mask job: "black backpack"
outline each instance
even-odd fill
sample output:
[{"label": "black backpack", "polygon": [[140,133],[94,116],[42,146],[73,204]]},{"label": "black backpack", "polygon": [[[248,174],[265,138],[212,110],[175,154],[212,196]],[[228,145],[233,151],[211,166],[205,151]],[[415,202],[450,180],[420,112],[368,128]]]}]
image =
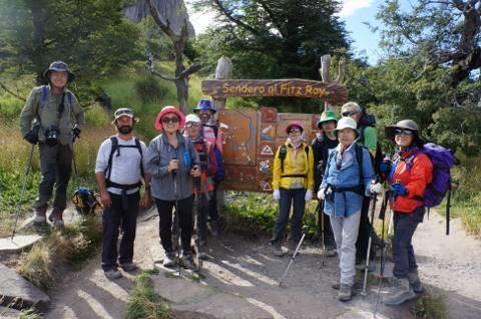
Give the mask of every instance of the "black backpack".
[{"label": "black backpack", "polygon": [[[116,156],[120,156],[120,148],[137,148],[139,152],[141,157],[140,164],[141,175],[143,178],[144,174],[143,159],[143,154],[139,138],[134,138],[135,142],[135,145],[119,145],[118,140],[116,136],[110,136],[111,144],[111,150],[108,161],[108,164],[105,170],[104,170],[107,187],[125,188],[123,187],[125,186],[114,183],[110,181],[112,162],[114,153],[118,152]],[[139,182],[133,185],[127,185],[128,188],[132,188],[139,187],[141,184],[140,179]]]}]

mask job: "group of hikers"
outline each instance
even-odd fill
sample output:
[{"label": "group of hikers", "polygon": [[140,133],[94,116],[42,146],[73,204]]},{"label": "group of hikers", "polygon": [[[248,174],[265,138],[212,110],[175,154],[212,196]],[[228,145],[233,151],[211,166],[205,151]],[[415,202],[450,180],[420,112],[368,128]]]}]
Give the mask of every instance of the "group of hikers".
[{"label": "group of hikers", "polygon": [[[352,297],[357,263],[363,265],[368,257],[368,241],[371,236],[375,246],[384,247],[383,241],[376,236],[369,215],[370,202],[380,193],[389,194],[389,203],[394,215],[393,262],[394,285],[383,301],[386,305],[397,305],[415,297],[423,288],[417,272],[417,266],[411,239],[417,226],[423,219],[425,209],[422,197],[427,186],[431,182],[433,166],[428,156],[421,151],[423,143],[417,124],[413,120],[406,119],[385,128],[386,138],[396,145],[396,154],[390,159],[378,160],[381,155],[376,130],[369,122],[360,106],[353,101],[342,105],[340,120],[332,111],[323,112],[318,123],[319,133],[312,143],[305,142],[303,123],[289,122],[286,127],[287,140],[276,151],[273,164],[273,196],[280,205],[270,246],[274,255],[281,257],[287,253],[282,245],[292,205],[293,209],[288,247],[291,254],[300,241],[305,204],[315,196],[318,200],[318,219],[327,256],[339,258],[339,280],[332,287],[339,290],[337,299],[348,302]],[[155,118],[155,128],[160,133],[147,145],[132,134],[138,119],[130,108],[120,108],[115,111],[112,123],[117,131],[100,145],[96,160],[95,173],[103,209],[102,269],[109,280],[122,277],[119,267],[128,273],[138,268],[133,260],[137,217],[140,207],[149,207],[154,201],[159,217],[159,238],[165,253],[163,267],[174,267],[177,263],[186,268],[195,269],[191,243],[194,231],[199,258],[206,258],[208,224],[212,234],[216,237],[218,230],[217,192],[223,177],[222,135],[214,119],[215,109],[211,100],[202,98],[192,113],[186,116],[174,106],[164,106]],[[21,113],[21,131],[25,139],[33,145],[39,144],[41,178],[37,199],[34,205],[34,223],[45,226],[48,207],[55,186],[55,193],[48,219],[56,226],[63,226],[63,215],[67,202],[67,187],[70,177],[74,141],[85,125],[84,113],[74,94],[65,87],[75,77],[63,61],[55,61],[44,73],[49,85],[33,88]],[[172,230],[179,231],[180,243],[173,241]],[[123,233],[118,246],[119,230]]]},{"label": "group of hikers", "polygon": [[[323,112],[318,123],[319,132],[310,145],[303,140],[304,126],[298,122],[291,122],[286,126],[287,139],[284,145],[279,147],[275,156],[273,168],[273,195],[280,207],[271,244],[273,255],[282,256],[287,252],[281,246],[292,203],[291,231],[287,251],[293,254],[301,236],[301,226],[306,202],[312,199],[314,193],[319,201],[318,208],[318,221],[326,250],[326,255],[331,257],[337,254],[339,258],[339,282],[333,283],[332,288],[338,290],[339,301],[349,301],[352,297],[357,265],[362,270],[367,264],[372,272],[374,263],[366,263],[366,259],[374,258],[375,254],[368,252],[370,236],[374,246],[384,249],[384,242],[376,235],[369,214],[370,203],[375,196],[384,192],[383,182],[387,182],[389,203],[393,212],[394,236],[392,241],[394,286],[382,301],[387,305],[398,305],[413,298],[424,290],[418,275],[412,240],[417,225],[422,222],[425,211],[423,200],[424,191],[431,181],[433,168],[430,159],[421,150],[423,143],[417,124],[408,118],[385,128],[386,138],[396,144],[397,153],[391,158],[382,158],[375,128],[365,119],[363,110],[356,102],[348,102],[342,106],[339,120],[332,111]],[[380,155],[382,160],[377,166],[375,161]]]}]

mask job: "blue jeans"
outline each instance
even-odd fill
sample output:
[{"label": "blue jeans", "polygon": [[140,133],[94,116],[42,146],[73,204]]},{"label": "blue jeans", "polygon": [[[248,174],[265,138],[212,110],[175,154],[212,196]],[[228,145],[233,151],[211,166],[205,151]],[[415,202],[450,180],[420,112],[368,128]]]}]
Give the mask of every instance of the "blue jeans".
[{"label": "blue jeans", "polygon": [[[127,196],[127,207],[123,207],[122,202],[122,196],[110,193],[112,203],[110,207],[104,209],[102,217],[103,234],[102,241],[102,267],[104,271],[117,268],[117,257],[118,255],[120,264],[132,263],[134,251],[134,242],[136,234],[136,221],[139,209],[139,192],[135,193]],[[122,229],[122,238],[118,247],[119,227]],[[119,246],[119,251],[116,250]]]},{"label": "blue jeans", "polygon": [[301,228],[305,205],[305,197],[306,189],[280,189],[279,212],[274,230],[274,235],[271,241],[273,244],[282,242],[284,235],[284,231],[288,221],[291,204],[293,202],[293,215],[291,221],[291,235],[289,240],[297,244],[301,237]]},{"label": "blue jeans", "polygon": [[417,266],[414,252],[412,244],[412,238],[416,229],[418,224],[422,222],[425,211],[425,207],[419,207],[411,213],[404,213],[394,212],[394,227],[393,250],[393,256],[394,264],[393,275],[398,278],[406,278],[408,273],[413,272],[417,269]]}]

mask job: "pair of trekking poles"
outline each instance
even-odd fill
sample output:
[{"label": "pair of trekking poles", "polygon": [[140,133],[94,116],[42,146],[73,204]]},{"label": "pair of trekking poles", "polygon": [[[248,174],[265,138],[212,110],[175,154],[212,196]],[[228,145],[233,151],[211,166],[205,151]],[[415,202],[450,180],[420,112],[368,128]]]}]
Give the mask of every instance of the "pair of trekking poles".
[{"label": "pair of trekking poles", "polygon": [[[177,266],[177,276],[181,278],[182,271],[181,258],[181,254],[182,246],[180,242],[181,241],[179,220],[180,218],[179,213],[180,215],[178,200],[179,195],[178,190],[177,176],[177,172],[178,171],[174,170],[171,172],[173,181],[175,202],[174,203],[173,228],[172,237],[173,250],[177,252],[177,258],[176,262]],[[193,270],[195,273],[199,273],[202,267],[202,261],[200,257],[199,258],[200,252],[197,242],[194,246],[194,257],[195,255],[194,266],[195,266]],[[195,178],[194,182],[197,190],[194,201],[199,201],[200,191],[200,179]],[[175,157],[172,159],[176,159]]]},{"label": "pair of trekking poles", "polygon": [[[362,289],[361,295],[366,296],[367,294],[367,281],[370,263],[372,246],[374,233],[374,227],[373,227],[376,209],[377,195],[372,195],[372,204],[370,214],[370,219],[371,225],[366,256]],[[381,235],[380,273],[380,283],[378,291],[378,296],[379,296],[383,279],[384,271],[384,243],[385,221],[385,215],[390,194],[390,190],[384,193],[380,212],[378,217],[382,220]],[[294,262],[307,233],[307,226],[304,225],[301,239],[300,239],[292,256],[279,281],[279,286],[282,286],[283,281],[287,275],[291,266]],[[324,236],[325,232],[324,221],[324,214],[322,211],[322,204],[320,203],[318,207],[320,220],[321,230],[320,238],[321,242],[321,248],[325,256],[325,245]],[[325,265],[323,256],[321,266]]]}]

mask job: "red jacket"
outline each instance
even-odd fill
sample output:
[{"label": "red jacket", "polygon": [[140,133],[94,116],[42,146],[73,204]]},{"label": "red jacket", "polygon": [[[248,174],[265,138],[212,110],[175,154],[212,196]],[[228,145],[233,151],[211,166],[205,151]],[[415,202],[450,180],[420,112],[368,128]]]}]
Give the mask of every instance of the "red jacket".
[{"label": "red jacket", "polygon": [[397,212],[406,213],[412,213],[417,208],[423,205],[422,199],[426,186],[432,181],[432,162],[426,154],[422,153],[414,153],[419,150],[416,148],[415,150],[405,151],[400,153],[400,159],[397,163],[390,179],[390,184],[396,183],[400,183],[404,185],[408,192],[406,196],[397,196],[394,200],[390,202],[391,209]]}]

